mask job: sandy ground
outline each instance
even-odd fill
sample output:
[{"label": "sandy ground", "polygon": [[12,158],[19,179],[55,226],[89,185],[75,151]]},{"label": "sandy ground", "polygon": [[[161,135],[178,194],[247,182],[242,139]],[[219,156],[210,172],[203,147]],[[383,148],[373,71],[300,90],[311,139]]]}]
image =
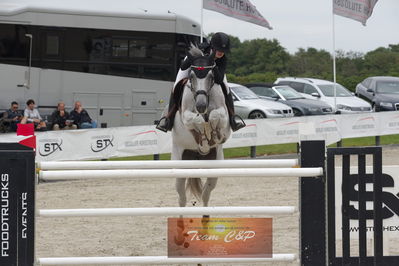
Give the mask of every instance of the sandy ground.
[{"label": "sandy ground", "polygon": [[[37,219],[36,251],[37,257],[96,256],[148,256],[167,255],[166,240],[166,217],[94,217],[90,218],[41,218]],[[126,179],[117,179],[113,180],[81,180],[75,181],[42,183],[37,186],[37,209],[88,208],[98,208],[113,207],[117,208],[136,207],[154,207],[177,206],[177,196],[174,186],[174,180],[165,179],[132,180]],[[298,206],[298,178],[244,178],[220,179],[211,196],[210,206],[266,206],[291,205]],[[275,253],[298,253],[299,242],[298,215],[275,216],[273,223],[274,230],[273,249]],[[399,164],[399,146],[386,146],[383,151],[383,164]],[[273,265],[299,265],[298,261],[287,263],[273,263]]]}]

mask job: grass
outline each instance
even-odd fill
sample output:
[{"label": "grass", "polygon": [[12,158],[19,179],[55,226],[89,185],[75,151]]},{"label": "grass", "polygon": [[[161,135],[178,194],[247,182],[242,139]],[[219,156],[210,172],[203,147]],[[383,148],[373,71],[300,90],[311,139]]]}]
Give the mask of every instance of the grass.
[{"label": "grass", "polygon": [[[256,152],[257,156],[273,155],[278,154],[297,153],[297,143],[289,143],[287,144],[280,144],[272,145],[256,146]],[[342,139],[342,147],[365,146],[375,146],[375,137],[364,137],[360,138]],[[233,148],[225,149],[224,152],[225,158],[231,158],[250,157],[251,151],[249,147],[241,147],[239,148]],[[380,136],[380,144],[382,145],[399,144],[399,135],[389,135],[385,136]],[[155,156],[151,155],[146,155],[144,156],[135,156],[131,157],[113,158],[109,160],[153,160]],[[170,154],[160,154],[160,160],[170,160]],[[336,147],[336,144],[333,144],[328,147]]]}]

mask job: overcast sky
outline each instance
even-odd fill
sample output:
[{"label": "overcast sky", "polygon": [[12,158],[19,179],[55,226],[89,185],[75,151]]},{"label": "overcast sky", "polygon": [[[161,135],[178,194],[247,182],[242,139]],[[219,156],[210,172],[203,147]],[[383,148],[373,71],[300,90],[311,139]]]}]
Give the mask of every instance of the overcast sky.
[{"label": "overcast sky", "polygon": [[[291,53],[296,52],[298,48],[314,47],[332,52],[332,0],[251,0],[258,10],[269,22],[273,30],[267,29],[254,24],[234,19],[213,11],[204,10],[203,15],[204,19],[203,30],[206,34],[221,31],[239,37],[241,41],[259,38],[276,39]],[[373,14],[367,22],[367,26],[363,26],[360,22],[339,16],[335,16],[335,23],[336,49],[347,51],[367,52],[382,46],[386,47],[390,44],[399,44],[399,0],[379,0],[375,6]],[[201,0],[75,0],[0,0],[0,2],[16,3],[20,2],[40,4],[44,6],[66,6],[70,8],[107,8],[107,10],[126,8],[126,12],[130,9],[134,12],[144,9],[150,12],[163,13],[170,11],[187,16],[200,23],[201,15]]]},{"label": "overcast sky", "polygon": [[[276,39],[291,53],[296,52],[298,48],[312,47],[332,52],[332,0],[251,0],[258,10],[269,22],[274,30],[270,30],[250,23],[234,19],[213,11],[204,10],[204,33],[221,31],[239,37],[241,41],[259,38]],[[335,23],[336,49],[341,49],[345,51],[353,51],[366,52],[382,46],[386,47],[390,44],[399,44],[399,0],[379,0],[375,6],[373,14],[367,22],[367,26],[363,26],[360,22],[339,16],[335,16]],[[164,12],[169,10],[179,14],[184,14],[199,22],[201,17],[200,12],[201,0],[150,0],[138,1],[130,0],[130,2],[137,2],[137,6],[150,10]]]}]

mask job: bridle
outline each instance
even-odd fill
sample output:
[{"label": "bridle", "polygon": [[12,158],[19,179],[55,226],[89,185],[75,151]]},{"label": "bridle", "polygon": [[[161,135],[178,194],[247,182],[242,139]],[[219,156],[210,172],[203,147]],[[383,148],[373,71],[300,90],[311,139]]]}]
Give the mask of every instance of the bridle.
[{"label": "bridle", "polygon": [[[216,64],[211,65],[213,66],[197,66],[193,65],[190,67],[192,72],[194,72],[194,74],[196,77],[197,78],[205,78],[209,72],[215,68]],[[214,83],[214,79],[212,79],[212,81],[210,84],[209,88],[207,88],[207,90],[202,89],[200,90],[195,90],[194,84],[190,78],[191,87],[190,88],[194,95],[194,99],[196,100],[198,95],[205,95],[207,98],[208,101],[209,99],[208,91],[213,87]]]}]

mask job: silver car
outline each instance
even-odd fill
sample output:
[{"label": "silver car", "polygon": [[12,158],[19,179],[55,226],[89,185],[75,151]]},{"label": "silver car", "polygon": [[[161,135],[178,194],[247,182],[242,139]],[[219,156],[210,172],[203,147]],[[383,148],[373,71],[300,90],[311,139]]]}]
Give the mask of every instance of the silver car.
[{"label": "silver car", "polygon": [[236,114],[241,116],[244,119],[274,118],[289,117],[293,117],[293,112],[292,108],[287,105],[274,101],[259,98],[256,94],[246,87],[238,84],[229,83],[230,90],[231,90],[234,101],[234,105]]},{"label": "silver car", "polygon": [[[318,100],[324,102],[328,104],[333,108],[333,112],[342,113],[350,113],[371,112],[372,110],[371,105],[367,102],[355,96],[349,91],[344,87],[337,83],[334,87],[334,83],[326,80],[307,78],[286,77],[284,78],[278,78],[275,83],[278,85],[288,85],[307,98],[312,99]],[[333,92],[335,87],[335,93]]]}]

